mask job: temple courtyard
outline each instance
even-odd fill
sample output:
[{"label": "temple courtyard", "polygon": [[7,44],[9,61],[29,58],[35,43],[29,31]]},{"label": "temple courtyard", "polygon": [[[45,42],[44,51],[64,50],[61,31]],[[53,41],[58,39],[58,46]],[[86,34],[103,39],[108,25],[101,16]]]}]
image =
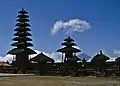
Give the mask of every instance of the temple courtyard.
[{"label": "temple courtyard", "polygon": [[93,76],[81,77],[73,77],[67,76],[63,77],[59,76],[41,76],[26,74],[27,75],[21,74],[0,74],[0,86],[120,86],[120,77],[97,77]]}]

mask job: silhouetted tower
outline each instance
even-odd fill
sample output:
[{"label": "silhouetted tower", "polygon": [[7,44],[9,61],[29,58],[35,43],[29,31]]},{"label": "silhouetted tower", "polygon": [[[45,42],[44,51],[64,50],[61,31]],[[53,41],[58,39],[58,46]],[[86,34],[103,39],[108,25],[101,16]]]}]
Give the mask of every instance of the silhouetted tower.
[{"label": "silhouetted tower", "polygon": [[64,62],[71,60],[76,60],[76,61],[80,59],[76,56],[77,51],[78,52],[80,52],[82,51],[78,49],[73,47],[73,46],[77,46],[77,44],[75,44],[73,39],[71,38],[70,37],[69,35],[68,38],[64,39],[64,42],[60,45],[66,46],[62,48],[57,50],[57,52],[62,52],[62,63],[63,61],[63,54],[65,54]]},{"label": "silhouetted tower", "polygon": [[16,36],[12,39],[14,42],[14,43],[10,45],[12,46],[16,47],[15,48],[9,51],[8,54],[10,54],[15,55],[16,59],[15,57],[15,65],[17,68],[24,69],[28,68],[29,64],[29,55],[34,54],[36,54],[36,52],[29,48],[27,48],[33,46],[33,44],[29,41],[33,41],[32,40],[29,36],[30,36],[32,35],[28,32],[31,31],[29,27],[30,27],[29,20],[28,12],[23,9],[17,13],[19,13],[19,15],[17,17],[17,24],[15,25],[16,27],[14,36]]}]

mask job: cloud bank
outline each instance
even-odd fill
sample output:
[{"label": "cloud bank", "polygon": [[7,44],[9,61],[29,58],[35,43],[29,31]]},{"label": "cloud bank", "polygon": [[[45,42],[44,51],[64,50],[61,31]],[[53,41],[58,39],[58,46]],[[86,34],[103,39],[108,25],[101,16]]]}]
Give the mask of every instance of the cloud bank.
[{"label": "cloud bank", "polygon": [[120,57],[120,50],[114,50],[114,52],[115,56]]},{"label": "cloud bank", "polygon": [[1,55],[0,60],[0,61],[4,61],[5,62],[9,61],[11,63],[13,60],[13,55],[7,54],[6,56],[2,57]]},{"label": "cloud bank", "polygon": [[69,35],[67,34],[72,34],[76,32],[82,32],[91,28],[90,24],[87,22],[87,21],[76,18],[77,19],[73,19],[66,21],[61,21],[63,20],[56,21],[51,30],[51,34],[54,35],[60,31],[65,31],[65,34]]}]

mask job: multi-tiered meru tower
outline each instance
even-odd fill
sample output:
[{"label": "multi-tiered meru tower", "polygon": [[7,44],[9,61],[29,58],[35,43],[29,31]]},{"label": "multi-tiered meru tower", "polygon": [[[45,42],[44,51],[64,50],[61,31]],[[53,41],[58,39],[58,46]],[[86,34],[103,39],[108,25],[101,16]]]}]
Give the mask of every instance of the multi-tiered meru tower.
[{"label": "multi-tiered meru tower", "polygon": [[[66,46],[62,48],[57,50],[57,52],[62,52],[62,62],[75,61],[81,60],[76,56],[77,51],[78,52],[80,52],[82,51],[78,49],[73,47],[73,46],[77,46],[76,42],[75,44],[74,41],[69,35],[68,38],[64,39],[64,43],[60,44],[64,46]],[[63,58],[63,54],[65,54],[64,60]]]},{"label": "multi-tiered meru tower", "polygon": [[15,36],[12,40],[14,41],[14,43],[10,45],[16,47],[14,48],[7,53],[10,54],[15,55],[14,66],[20,69],[24,69],[29,68],[29,55],[34,54],[35,54],[37,53],[28,47],[30,47],[34,45],[29,41],[32,41],[31,37],[30,39],[31,34],[28,32],[31,31],[30,28],[29,19],[28,12],[23,9],[17,13],[19,13],[19,15],[17,17],[17,24],[15,25],[16,27],[14,31],[15,31],[14,37]]}]

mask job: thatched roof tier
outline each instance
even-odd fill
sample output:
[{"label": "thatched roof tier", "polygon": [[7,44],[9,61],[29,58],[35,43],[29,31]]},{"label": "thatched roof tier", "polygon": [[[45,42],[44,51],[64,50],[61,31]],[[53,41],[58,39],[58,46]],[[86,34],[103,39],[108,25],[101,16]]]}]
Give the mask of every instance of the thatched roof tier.
[{"label": "thatched roof tier", "polygon": [[41,52],[41,53],[36,56],[35,57],[30,59],[30,61],[41,62],[53,62],[55,61],[51,58],[47,56]]},{"label": "thatched roof tier", "polygon": [[24,45],[28,47],[31,46],[35,46],[31,43],[27,42],[28,43],[22,42],[18,43],[20,42],[16,42],[10,45],[13,46],[23,46]]},{"label": "thatched roof tier", "polygon": [[32,31],[28,28],[19,28],[19,27],[14,30],[15,31]]},{"label": "thatched roof tier", "polygon": [[21,14],[16,17],[21,18],[29,18],[29,16],[27,15],[21,15]]},{"label": "thatched roof tier", "polygon": [[16,37],[11,40],[16,41],[21,41],[19,40],[26,41],[32,41],[32,39],[27,37],[26,38],[22,37]]},{"label": "thatched roof tier", "polygon": [[18,23],[14,26],[24,27],[22,26],[27,27],[29,27],[32,26],[28,23]]},{"label": "thatched roof tier", "polygon": [[22,22],[29,22],[29,19],[24,18],[20,18],[15,21]]},{"label": "thatched roof tier", "polygon": [[82,51],[73,47],[63,47],[65,48],[58,49],[57,52],[64,52],[62,53],[69,52],[80,52]]},{"label": "thatched roof tier", "polygon": [[29,55],[33,54],[37,54],[35,51],[29,48],[25,49],[24,49],[15,48],[11,50],[6,54],[10,54],[14,55],[19,54],[25,52]]},{"label": "thatched roof tier", "polygon": [[65,42],[60,45],[71,46],[77,46],[77,44],[73,43]]},{"label": "thatched roof tier", "polygon": [[32,36],[30,33],[26,32],[17,32],[13,35],[16,36]]}]

